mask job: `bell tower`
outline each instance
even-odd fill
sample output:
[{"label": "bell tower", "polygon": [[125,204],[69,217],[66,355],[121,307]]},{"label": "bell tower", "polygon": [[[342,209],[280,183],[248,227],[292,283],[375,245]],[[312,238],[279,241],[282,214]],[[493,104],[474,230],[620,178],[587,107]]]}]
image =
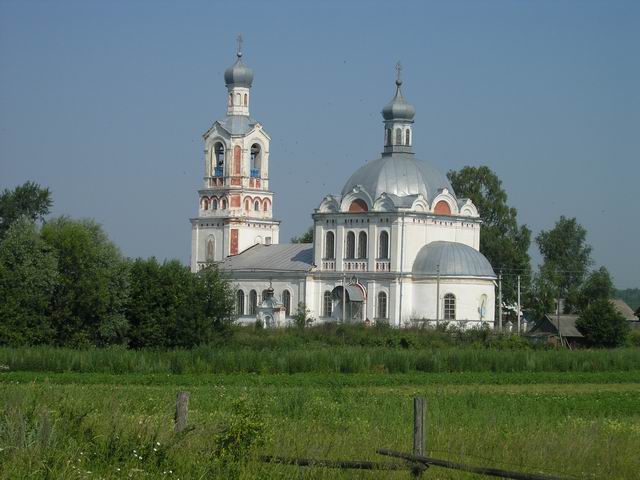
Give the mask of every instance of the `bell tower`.
[{"label": "bell tower", "polygon": [[235,255],[258,243],[269,244],[279,243],[279,220],[273,220],[273,193],[269,189],[269,152],[270,138],[260,123],[250,116],[251,89],[253,81],[253,71],[242,62],[242,38],[238,36],[238,45],[235,63],[225,71],[224,78],[227,91],[227,111],[223,118],[215,122],[204,135],[204,172],[203,187],[198,192],[198,216],[191,219],[192,237],[191,270],[197,271],[209,262],[218,262],[231,255]]}]

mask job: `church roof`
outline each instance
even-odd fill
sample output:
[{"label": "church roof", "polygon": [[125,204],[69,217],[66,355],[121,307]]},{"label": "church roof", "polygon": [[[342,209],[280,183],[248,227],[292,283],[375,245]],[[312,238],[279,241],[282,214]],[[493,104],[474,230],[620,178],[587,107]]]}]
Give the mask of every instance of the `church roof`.
[{"label": "church roof", "polygon": [[313,265],[313,244],[277,244],[267,245],[257,244],[237,255],[228,257],[220,264],[220,269],[228,271],[289,271],[302,272],[309,271]]},{"label": "church roof", "polygon": [[245,135],[255,128],[255,126],[258,122],[250,116],[242,115],[228,115],[217,121],[230,135]]},{"label": "church roof", "polygon": [[414,262],[412,271],[414,275],[422,275],[435,276],[439,273],[442,277],[450,276],[455,277],[462,276],[485,277],[495,278],[496,276],[489,261],[477,250],[465,244],[454,242],[440,241],[436,241],[423,246],[420,250]]},{"label": "church roof", "polygon": [[394,153],[365,164],[352,175],[345,184],[342,190],[343,196],[353,190],[356,185],[361,185],[366,192],[374,199],[385,193],[401,197],[420,194],[429,202],[433,200],[444,187],[454,194],[449,180],[434,166],[429,162],[416,159],[412,153]]}]

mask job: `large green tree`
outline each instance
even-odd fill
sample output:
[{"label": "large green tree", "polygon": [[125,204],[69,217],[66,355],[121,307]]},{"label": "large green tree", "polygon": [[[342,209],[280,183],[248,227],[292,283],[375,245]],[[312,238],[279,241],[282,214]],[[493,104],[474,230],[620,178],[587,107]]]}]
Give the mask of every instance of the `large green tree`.
[{"label": "large green tree", "polygon": [[628,334],[630,327],[622,314],[617,311],[609,299],[602,298],[591,302],[580,314],[576,324],[577,329],[583,334],[590,345],[601,347],[615,347],[623,345]]},{"label": "large green tree", "polygon": [[477,208],[483,223],[480,238],[480,250],[488,259],[496,272],[503,271],[503,303],[515,303],[517,292],[517,274],[521,275],[523,291],[527,291],[530,277],[530,258],[528,252],[531,240],[531,232],[526,225],[518,225],[516,209],[507,204],[507,194],[502,186],[502,182],[492,170],[486,166],[475,167],[467,166],[458,171],[449,171],[447,175],[458,198],[470,198]]},{"label": "large green tree", "polygon": [[580,287],[577,297],[577,302],[576,307],[578,311],[582,311],[587,308],[590,304],[598,300],[603,299],[610,300],[613,296],[615,291],[611,277],[606,267],[602,267],[589,273],[586,279]]},{"label": "large green tree", "polygon": [[51,194],[48,188],[43,188],[36,183],[29,181],[11,190],[5,189],[0,195],[0,238],[3,237],[11,225],[23,215],[33,220],[41,219],[47,215],[52,204]]},{"label": "large green tree", "polygon": [[234,298],[230,283],[222,276],[215,266],[211,265],[195,274],[176,260],[168,261],[161,264],[154,258],[148,259],[137,259],[131,262],[131,281],[130,298],[127,309],[127,316],[130,326],[129,343],[133,348],[150,347],[190,347],[211,341],[215,334],[223,330],[235,320],[234,307]]},{"label": "large green tree", "polygon": [[42,229],[42,237],[57,252],[59,279],[50,308],[50,316],[55,332],[57,344],[74,346],[119,344],[125,342],[128,328],[128,324],[124,314],[129,292],[129,281],[128,264],[123,258],[119,250],[108,238],[99,224],[92,220],[72,220],[66,217],[60,217],[46,223]]},{"label": "large green tree", "polygon": [[43,241],[33,220],[24,216],[13,222],[0,241],[0,345],[17,345],[50,343],[53,338],[53,333],[47,313],[58,278],[56,256],[52,248]]},{"label": "large green tree", "polygon": [[562,215],[553,228],[547,231],[541,231],[535,239],[543,258],[543,262],[540,268],[540,274],[554,284],[560,296],[565,299],[565,313],[577,311],[579,289],[585,279],[589,268],[592,263],[591,255],[592,247],[586,242],[587,230],[577,222],[576,218],[568,218]]}]

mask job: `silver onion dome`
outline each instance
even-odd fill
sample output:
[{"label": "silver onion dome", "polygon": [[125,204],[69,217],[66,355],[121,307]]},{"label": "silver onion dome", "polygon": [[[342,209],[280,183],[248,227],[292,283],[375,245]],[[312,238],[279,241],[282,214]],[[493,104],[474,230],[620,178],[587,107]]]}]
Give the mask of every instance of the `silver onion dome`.
[{"label": "silver onion dome", "polygon": [[241,61],[242,54],[239,50],[237,53],[237,59],[235,63],[224,72],[224,77],[227,88],[240,87],[250,88],[252,86],[253,78],[253,71]]},{"label": "silver onion dome", "polygon": [[412,121],[415,115],[415,107],[406,101],[402,96],[401,89],[402,81],[398,78],[396,81],[396,92],[394,98],[382,109],[382,114],[385,121],[401,120],[402,121]]},{"label": "silver onion dome", "polygon": [[440,241],[436,241],[423,246],[420,250],[414,262],[412,271],[413,275],[417,275],[434,276],[438,275],[446,277],[462,277],[466,276],[495,278],[496,276],[491,265],[487,259],[483,254],[471,247],[465,244],[454,242]]}]

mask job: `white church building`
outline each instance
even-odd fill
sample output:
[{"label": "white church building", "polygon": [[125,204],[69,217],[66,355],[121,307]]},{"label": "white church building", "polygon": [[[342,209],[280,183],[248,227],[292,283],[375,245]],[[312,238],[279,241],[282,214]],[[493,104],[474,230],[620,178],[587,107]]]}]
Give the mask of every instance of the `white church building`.
[{"label": "white church building", "polygon": [[314,242],[309,244],[279,244],[279,221],[273,218],[273,193],[269,189],[269,136],[261,124],[250,116],[253,71],[241,61],[242,54],[238,50],[236,62],[223,74],[227,90],[227,113],[204,134],[204,185],[199,191],[199,215],[192,219],[192,244],[191,267],[195,272],[210,262],[216,262],[233,280],[236,291],[236,307],[241,323],[255,322],[258,317],[270,326],[285,326],[303,303],[317,323],[330,321],[384,323],[400,327],[418,324],[447,322],[466,327],[485,325],[493,327],[496,276],[489,262],[479,251],[481,223],[476,207],[469,199],[457,198],[447,178],[429,162],[416,158],[412,147],[415,110],[402,96],[399,74],[394,97],[383,109],[384,143],[381,157],[362,164],[346,181],[340,194],[325,196],[311,215],[314,222]]}]

